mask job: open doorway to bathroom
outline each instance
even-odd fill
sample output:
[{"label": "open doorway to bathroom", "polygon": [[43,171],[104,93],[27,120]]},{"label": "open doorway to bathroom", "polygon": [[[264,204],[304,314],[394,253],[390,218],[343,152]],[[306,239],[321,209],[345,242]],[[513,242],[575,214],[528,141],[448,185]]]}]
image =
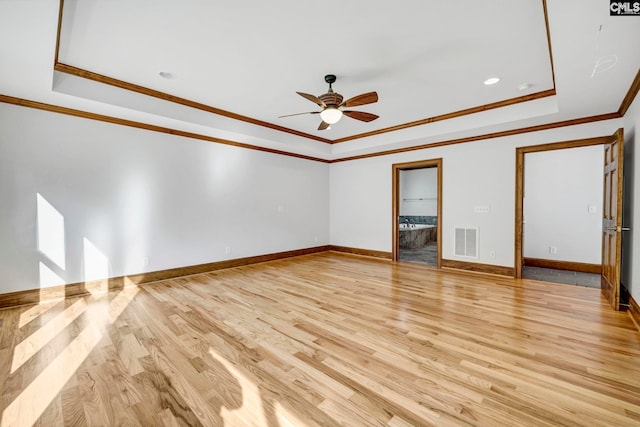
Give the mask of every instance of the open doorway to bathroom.
[{"label": "open doorway to bathroom", "polygon": [[393,261],[414,262],[441,267],[442,177],[442,158],[415,162],[395,164],[392,166],[393,188],[392,216],[393,242]]}]

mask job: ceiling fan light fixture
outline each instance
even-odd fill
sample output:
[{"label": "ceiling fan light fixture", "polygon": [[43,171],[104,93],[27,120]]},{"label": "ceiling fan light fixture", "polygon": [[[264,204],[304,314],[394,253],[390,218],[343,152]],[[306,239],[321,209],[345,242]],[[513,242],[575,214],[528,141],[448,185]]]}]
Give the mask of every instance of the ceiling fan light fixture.
[{"label": "ceiling fan light fixture", "polygon": [[487,85],[493,85],[497,83],[501,80],[499,77],[491,77],[484,81],[484,84]]},{"label": "ceiling fan light fixture", "polygon": [[333,107],[328,107],[319,114],[324,122],[330,124],[334,124],[338,122],[341,118],[343,114],[342,111],[337,108]]}]

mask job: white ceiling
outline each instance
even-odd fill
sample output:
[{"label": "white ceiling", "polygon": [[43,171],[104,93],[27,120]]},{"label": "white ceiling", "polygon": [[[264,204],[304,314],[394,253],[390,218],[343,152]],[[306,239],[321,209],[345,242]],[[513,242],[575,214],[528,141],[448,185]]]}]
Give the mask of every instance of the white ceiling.
[{"label": "white ceiling", "polygon": [[[616,112],[640,67],[640,17],[609,17],[608,3],[601,0],[546,0],[553,58],[552,70],[543,0],[462,0],[455,2],[362,0],[313,2],[306,0],[248,0],[228,2],[197,0],[65,0],[58,62],[311,135],[333,140],[554,89],[557,95],[481,113],[330,145],[310,139],[185,107],[62,74],[53,81],[53,91],[62,94],[57,102],[81,105],[97,112],[116,112],[121,117],[154,121],[153,116],[168,118],[175,127],[194,125],[208,134],[330,158],[360,152],[446,139],[452,136],[533,125]],[[1,0],[0,15],[0,60],[28,61],[23,51],[38,38],[40,47],[30,52],[51,58],[55,44],[56,8],[45,0]],[[277,118],[285,114],[319,110],[317,106],[294,92],[298,91],[319,95],[327,90],[323,75],[330,73],[338,75],[333,89],[347,97],[370,91],[378,91],[380,102],[352,109],[375,113],[381,118],[367,124],[345,117],[328,131],[317,131],[319,115]],[[15,74],[7,92],[34,94],[29,75]],[[611,69],[595,67],[599,60],[616,59]],[[485,86],[482,81],[495,75],[503,79],[495,86]],[[175,75],[172,80],[159,77],[161,70]],[[20,40],[21,51],[6,40]],[[52,62],[47,62],[49,80],[52,73]],[[16,39],[17,33],[34,40]],[[522,90],[517,87],[525,83],[532,87]]]}]

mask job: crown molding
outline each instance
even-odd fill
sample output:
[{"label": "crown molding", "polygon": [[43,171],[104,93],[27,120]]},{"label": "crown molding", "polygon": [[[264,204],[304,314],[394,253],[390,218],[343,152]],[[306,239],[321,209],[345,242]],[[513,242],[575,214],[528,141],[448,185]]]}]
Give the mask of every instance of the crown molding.
[{"label": "crown molding", "polygon": [[430,143],[414,146],[388,150],[353,156],[332,160],[332,163],[342,162],[395,154],[438,147],[503,137],[558,128],[620,118],[621,117],[618,112],[574,119],[527,127],[466,137]]},{"label": "crown molding", "polygon": [[624,116],[635,99],[637,95],[640,90],[640,69],[639,69],[630,87],[619,108],[618,112],[620,116]]},{"label": "crown molding", "polygon": [[332,144],[331,140],[327,139],[274,124],[249,117],[183,98],[135,84],[124,81],[66,64],[58,62],[54,64],[54,70],[59,72],[130,91],[199,110],[221,116],[258,126],[269,128],[278,131],[329,144]]},{"label": "crown molding", "polygon": [[78,117],[93,120],[173,135],[215,143],[265,152],[325,163],[336,163],[401,153],[425,149],[515,135],[595,122],[621,118],[622,116],[617,112],[533,126],[460,138],[401,148],[345,157],[331,160],[280,150],[263,147],[231,140],[214,137],[125,119],[35,101],[0,94],[0,102],[30,108]]},{"label": "crown molding", "polygon": [[405,129],[460,117],[494,109],[556,95],[555,89],[550,89],[544,91],[492,103],[453,112],[427,118],[394,126],[359,134],[334,140],[333,143],[340,143],[357,139],[373,136]]},{"label": "crown molding", "polygon": [[29,100],[9,96],[0,94],[0,102],[46,111],[78,117],[98,121],[172,135],[226,145],[292,157],[325,163],[330,163],[330,161],[325,159],[276,149],[268,148],[241,142],[225,139],[159,126],[95,113]]},{"label": "crown molding", "polygon": [[555,77],[548,16],[546,0],[541,0],[543,8],[550,65],[552,74],[553,88],[548,90],[456,111],[376,130],[332,140],[271,123],[228,111],[156,90],[114,78],[60,62],[59,58],[64,4],[64,0],[60,0],[54,63],[54,70],[60,72],[142,94],[166,101],[175,103],[210,113],[236,120],[317,141],[330,144],[340,143],[382,134],[464,116],[555,95],[556,94]]}]

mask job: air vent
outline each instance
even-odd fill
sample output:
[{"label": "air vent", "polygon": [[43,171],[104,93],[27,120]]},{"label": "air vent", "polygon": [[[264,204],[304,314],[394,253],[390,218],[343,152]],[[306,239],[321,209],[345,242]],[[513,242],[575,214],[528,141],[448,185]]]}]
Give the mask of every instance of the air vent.
[{"label": "air vent", "polygon": [[465,228],[455,227],[455,241],[454,252],[456,256],[475,258],[478,258],[478,228]]}]

